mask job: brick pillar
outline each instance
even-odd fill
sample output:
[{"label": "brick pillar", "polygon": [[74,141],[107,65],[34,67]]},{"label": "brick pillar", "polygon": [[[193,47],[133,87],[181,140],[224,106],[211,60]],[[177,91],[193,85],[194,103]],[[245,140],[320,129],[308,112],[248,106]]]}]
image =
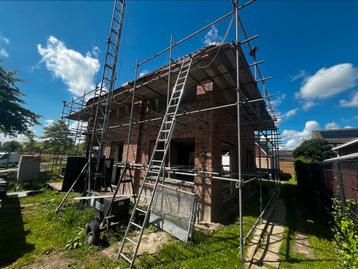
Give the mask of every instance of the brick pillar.
[{"label": "brick pillar", "polygon": [[[198,122],[197,125],[198,127],[196,131],[195,138],[195,168],[198,170],[202,170],[206,172],[212,172],[213,170],[212,164],[213,138],[213,111],[209,111],[211,112],[206,112],[206,114],[202,116],[203,121],[205,121],[209,124]],[[210,178],[206,176],[199,176],[194,179],[195,186],[194,191],[197,196],[199,206],[197,215],[199,221],[212,222],[212,182]]]}]

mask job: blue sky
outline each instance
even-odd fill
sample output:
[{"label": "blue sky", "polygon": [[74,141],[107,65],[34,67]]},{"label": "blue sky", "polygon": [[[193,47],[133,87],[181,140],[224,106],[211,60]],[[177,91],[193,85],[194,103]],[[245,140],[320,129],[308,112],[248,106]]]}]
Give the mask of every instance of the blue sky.
[{"label": "blue sky", "polygon": [[[280,116],[279,128],[282,134],[285,147],[291,148],[310,136],[310,131],[317,128],[358,127],[358,52],[358,31],[356,14],[358,10],[358,1],[281,1],[259,0],[242,11],[242,18],[250,35],[259,34],[260,38],[255,41],[255,45],[259,47],[258,59],[264,59],[265,63],[261,67],[264,75],[274,77],[268,83],[268,89],[274,96],[275,109]],[[101,71],[112,6],[112,1],[24,1],[0,1],[0,58],[5,68],[18,70],[18,76],[26,81],[20,86],[26,94],[25,100],[29,108],[42,115],[41,122],[45,125],[49,121],[58,119],[62,108],[62,100],[66,100],[98,82]],[[176,41],[198,28],[230,11],[232,7],[230,0],[214,1],[129,1],[128,4],[121,50],[119,85],[128,80],[132,80],[134,75],[133,67],[137,57],[143,59],[167,46],[172,32]],[[174,55],[179,56],[203,46],[205,42],[220,41],[230,21],[226,21],[176,50]],[[167,56],[141,68],[142,73],[167,62]],[[232,28],[226,41],[232,41],[234,37]],[[34,130],[40,136],[42,127],[38,126]]]}]

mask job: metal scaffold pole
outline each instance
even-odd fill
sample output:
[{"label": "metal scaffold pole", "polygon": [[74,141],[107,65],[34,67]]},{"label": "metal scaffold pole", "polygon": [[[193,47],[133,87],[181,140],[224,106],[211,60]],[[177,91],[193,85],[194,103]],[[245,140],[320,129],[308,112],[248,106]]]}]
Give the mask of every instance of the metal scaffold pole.
[{"label": "metal scaffold pole", "polygon": [[128,163],[129,153],[129,148],[131,140],[131,135],[133,118],[134,108],[134,104],[135,96],[136,86],[138,78],[139,60],[138,58],[137,58],[135,66],[135,78],[132,91],[131,106],[129,122],[128,131],[127,143],[126,158],[126,163]]},{"label": "metal scaffold pole", "polygon": [[238,185],[239,197],[239,212],[240,234],[240,254],[241,262],[243,259],[243,223],[242,200],[242,189],[241,164],[241,139],[240,134],[241,136],[240,119],[240,78],[239,74],[240,70],[240,65],[239,60],[240,54],[239,49],[240,51],[239,30],[239,11],[238,0],[234,0],[233,4],[234,4],[235,15],[236,33],[236,38],[235,42],[236,48],[236,88],[237,106],[236,104],[237,112],[237,147],[238,153],[237,151],[238,159],[238,175],[239,181]]}]

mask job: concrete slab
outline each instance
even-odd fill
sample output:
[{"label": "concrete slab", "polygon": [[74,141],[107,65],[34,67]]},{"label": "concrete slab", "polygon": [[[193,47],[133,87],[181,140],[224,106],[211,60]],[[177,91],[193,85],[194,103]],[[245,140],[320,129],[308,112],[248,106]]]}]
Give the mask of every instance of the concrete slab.
[{"label": "concrete slab", "polygon": [[43,192],[40,190],[29,190],[27,191],[13,192],[7,193],[7,196],[10,197],[15,197],[22,198],[33,195],[39,193]]},{"label": "concrete slab", "polygon": [[245,262],[245,267],[253,269],[264,268],[279,268],[280,263],[279,250],[282,243],[284,239],[284,226],[286,219],[286,209],[283,201],[280,199],[273,202],[272,208],[266,213],[269,213],[264,216],[263,223],[257,226],[251,239],[248,245],[248,249]]},{"label": "concrete slab", "polygon": [[53,189],[57,191],[61,191],[62,189],[62,184],[64,183],[60,182],[50,182],[52,183],[48,183],[48,186]]}]

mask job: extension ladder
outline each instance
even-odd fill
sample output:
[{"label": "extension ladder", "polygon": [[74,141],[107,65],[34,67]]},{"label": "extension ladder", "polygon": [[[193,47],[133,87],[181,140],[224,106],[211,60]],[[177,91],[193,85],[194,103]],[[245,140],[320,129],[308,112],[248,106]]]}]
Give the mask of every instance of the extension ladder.
[{"label": "extension ladder", "polygon": [[[86,149],[86,153],[88,160],[86,164],[56,209],[57,213],[62,206],[75,185],[81,178],[83,174],[87,174],[87,194],[90,193],[92,177],[96,181],[101,174],[100,167],[100,162],[109,124],[109,119],[111,108],[113,92],[115,88],[116,74],[116,69],[124,18],[126,0],[115,0],[108,39],[107,40],[107,47],[101,80],[99,87],[95,89],[89,113],[88,128],[88,133],[89,137],[87,141]],[[92,168],[92,160],[96,160],[96,165]]]},{"label": "extension ladder", "polygon": [[90,141],[88,145],[87,153],[89,165],[88,174],[89,181],[92,177],[91,160],[94,156],[97,159],[95,172],[94,176],[95,180],[99,173],[100,161],[108,129],[112,100],[113,92],[115,88],[117,59],[118,59],[121,36],[125,9],[125,0],[115,0],[109,34],[107,41],[107,47],[101,80],[99,87],[94,92],[93,102],[90,114],[89,126],[92,130],[90,133]]},{"label": "extension ladder", "polygon": [[[145,226],[149,218],[151,208],[154,196],[165,165],[165,161],[174,128],[176,117],[188,76],[192,61],[192,58],[189,57],[182,60],[181,66],[164,116],[155,144],[142,184],[140,189],[123,239],[121,243],[120,249],[118,254],[118,258],[121,257],[130,264],[130,268],[132,268],[140,245]],[[145,207],[139,207],[139,203],[141,199],[146,184],[154,186],[150,195],[149,202],[146,203]],[[138,223],[134,220],[138,212],[144,214],[144,220]],[[124,254],[125,249],[124,248],[126,243],[130,244],[129,253],[132,249],[132,255]],[[138,232],[139,228],[139,233],[137,241],[130,233],[134,229]],[[148,178],[152,179],[155,182],[148,183]]]}]

